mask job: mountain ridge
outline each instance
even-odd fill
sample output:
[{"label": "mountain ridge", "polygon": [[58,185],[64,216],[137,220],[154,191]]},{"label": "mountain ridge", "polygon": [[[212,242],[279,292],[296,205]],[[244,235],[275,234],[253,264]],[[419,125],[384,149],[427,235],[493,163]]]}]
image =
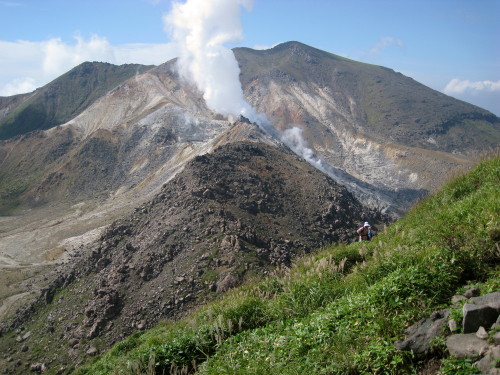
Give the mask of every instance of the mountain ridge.
[{"label": "mountain ridge", "polygon": [[[273,82],[289,83],[306,81],[300,78],[306,73],[307,81],[332,91],[338,88],[338,116],[344,116],[338,120],[344,123],[350,118],[361,123],[357,126],[351,125],[352,130],[363,130],[365,135],[381,141],[389,140],[409,146],[416,146],[436,150],[455,152],[452,144],[440,146],[439,137],[441,133],[449,133],[452,127],[464,127],[463,121],[467,119],[481,119],[494,125],[493,139],[483,139],[486,147],[496,146],[499,142],[499,118],[490,112],[471,104],[466,103],[429,88],[412,79],[385,67],[350,60],[308,46],[298,42],[287,42],[268,50],[251,52],[247,49],[234,49],[237,59],[241,59],[240,66],[242,72],[240,78],[246,94],[250,101],[259,111],[267,114],[279,128],[295,122],[290,118],[287,124],[277,117],[275,122],[271,111],[263,105],[270,102],[267,96],[253,97],[250,92],[257,90],[252,81],[261,80],[267,88]],[[408,132],[403,125],[417,127],[420,132]],[[284,71],[280,69],[287,62],[292,62],[292,66]],[[257,58],[253,61],[243,55],[242,51]],[[421,135],[435,136],[435,141],[429,141]],[[464,153],[464,144],[457,143],[455,147],[462,148],[458,152]],[[252,69],[257,64],[260,74],[252,73]],[[301,120],[303,125],[307,125],[307,120],[299,117],[294,120]],[[487,138],[492,134],[488,132],[482,138]],[[399,113],[394,110],[405,111],[406,115]],[[475,132],[485,132],[481,128]]]},{"label": "mountain ridge", "polygon": [[114,65],[109,63],[93,62],[84,62],[47,84],[31,93],[13,97],[21,100],[13,100],[8,97],[0,99],[0,111],[2,115],[0,119],[0,139],[6,139],[35,130],[45,130],[64,123],[83,111],[97,99],[111,89],[120,84],[132,76],[140,73],[153,67],[137,64]]}]

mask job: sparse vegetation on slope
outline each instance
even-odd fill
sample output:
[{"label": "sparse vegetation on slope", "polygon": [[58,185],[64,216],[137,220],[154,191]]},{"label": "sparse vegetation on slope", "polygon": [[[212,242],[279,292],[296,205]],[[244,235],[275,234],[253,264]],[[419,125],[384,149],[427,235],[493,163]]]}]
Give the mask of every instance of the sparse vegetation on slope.
[{"label": "sparse vegetation on slope", "polygon": [[79,65],[50,83],[34,92],[30,97],[23,101],[14,99],[22,96],[11,97],[13,99],[5,98],[0,101],[0,110],[6,112],[5,116],[0,117],[0,139],[6,139],[35,130],[47,129],[64,123],[70,120],[92,104],[95,100],[134,75],[145,71],[153,67],[136,64],[127,64],[119,66],[107,63],[86,62]]},{"label": "sparse vegetation on slope", "polygon": [[[481,163],[474,171],[451,182],[435,196],[422,202],[403,218],[370,242],[327,248],[296,263],[292,268],[279,271],[274,276],[233,291],[218,302],[206,306],[182,321],[164,323],[149,331],[140,332],[117,344],[108,353],[77,370],[75,374],[100,374],[179,373],[197,372],[201,374],[295,374],[307,372],[313,374],[386,374],[416,373],[421,365],[409,352],[399,351],[392,344],[402,336],[405,328],[436,309],[450,304],[450,298],[469,282],[480,283],[484,293],[500,289],[499,267],[500,209],[498,202],[500,179],[500,157]],[[445,359],[442,371],[450,374],[466,365]],[[434,354],[439,359],[447,356],[444,347],[437,341]]]}]

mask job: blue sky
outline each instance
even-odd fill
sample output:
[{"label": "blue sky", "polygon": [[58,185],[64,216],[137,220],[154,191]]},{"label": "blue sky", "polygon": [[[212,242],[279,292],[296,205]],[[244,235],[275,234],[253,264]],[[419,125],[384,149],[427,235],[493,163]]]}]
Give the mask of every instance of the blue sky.
[{"label": "blue sky", "polygon": [[[282,42],[296,40],[324,50],[356,60],[388,67],[407,75],[430,87],[487,109],[500,116],[500,0],[254,0],[251,11],[241,10],[244,38],[236,45],[257,48],[267,48]],[[171,0],[0,0],[0,95],[10,95],[31,90],[45,84],[85,60],[106,61],[117,64],[132,63],[159,64],[177,56],[177,49],[172,44],[163,24],[163,16],[171,10]]]}]

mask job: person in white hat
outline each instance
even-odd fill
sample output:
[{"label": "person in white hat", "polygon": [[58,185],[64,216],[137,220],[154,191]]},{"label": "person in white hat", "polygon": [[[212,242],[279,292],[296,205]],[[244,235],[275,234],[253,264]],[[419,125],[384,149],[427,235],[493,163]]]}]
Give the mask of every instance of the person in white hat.
[{"label": "person in white hat", "polygon": [[358,229],[357,232],[359,236],[359,241],[364,241],[371,240],[372,236],[371,227],[369,223],[370,222],[365,222],[363,226]]}]

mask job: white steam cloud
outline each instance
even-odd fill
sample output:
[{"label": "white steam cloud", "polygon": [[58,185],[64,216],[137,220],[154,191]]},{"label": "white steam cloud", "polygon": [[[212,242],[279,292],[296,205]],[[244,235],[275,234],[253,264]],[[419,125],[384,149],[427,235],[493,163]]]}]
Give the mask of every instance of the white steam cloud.
[{"label": "white steam cloud", "polygon": [[208,107],[218,113],[228,116],[237,116],[241,114],[255,122],[255,114],[251,106],[245,101],[239,79],[239,67],[232,51],[223,44],[240,42],[243,37],[242,26],[240,20],[240,10],[242,6],[251,11],[252,0],[190,0],[185,3],[174,3],[172,11],[164,17],[165,25],[174,42],[178,43],[180,49],[179,64],[179,72],[183,78],[195,84],[203,94]]},{"label": "white steam cloud", "polygon": [[318,158],[314,153],[308,146],[305,140],[302,135],[302,129],[296,126],[288,129],[281,133],[280,140],[288,146],[291,150],[297,154],[302,156],[305,160],[318,169],[325,171],[324,165],[321,159]]},{"label": "white steam cloud", "polygon": [[317,168],[324,171],[322,162],[307,145],[302,136],[302,129],[295,127],[279,133],[266,118],[265,114],[260,114],[245,100],[239,79],[240,70],[236,59],[231,49],[223,44],[242,41],[243,35],[240,14],[241,6],[251,11],[253,0],[189,0],[184,3],[174,3],[172,11],[164,17],[165,28],[170,34],[173,41],[178,44],[180,52],[178,67],[181,77],[194,84],[202,92],[207,105],[213,111],[223,115],[237,117],[241,114],[258,125],[263,130],[285,144],[293,151]]}]

